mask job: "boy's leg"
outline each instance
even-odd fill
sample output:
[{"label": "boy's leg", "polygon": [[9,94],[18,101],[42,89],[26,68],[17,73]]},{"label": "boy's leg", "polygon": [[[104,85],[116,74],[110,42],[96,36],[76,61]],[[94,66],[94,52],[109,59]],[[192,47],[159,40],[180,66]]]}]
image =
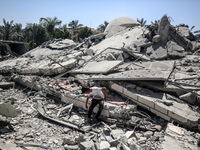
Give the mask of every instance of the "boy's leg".
[{"label": "boy's leg", "polygon": [[91,104],[89,108],[88,114],[88,118],[90,118],[94,108],[98,103],[97,101],[93,99]]},{"label": "boy's leg", "polygon": [[99,109],[95,117],[97,120],[99,116],[100,116],[104,106],[104,101],[103,100],[99,100],[98,103],[99,105]]}]

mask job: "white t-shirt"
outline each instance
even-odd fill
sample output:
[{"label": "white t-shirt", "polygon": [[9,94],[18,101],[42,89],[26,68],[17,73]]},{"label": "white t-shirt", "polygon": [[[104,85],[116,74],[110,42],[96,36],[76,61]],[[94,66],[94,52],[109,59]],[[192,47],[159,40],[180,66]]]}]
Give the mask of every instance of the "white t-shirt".
[{"label": "white t-shirt", "polygon": [[104,95],[102,91],[102,88],[100,87],[93,87],[89,89],[92,89],[92,91],[89,95],[90,97],[91,95],[93,99],[98,99],[96,100],[104,99]]}]

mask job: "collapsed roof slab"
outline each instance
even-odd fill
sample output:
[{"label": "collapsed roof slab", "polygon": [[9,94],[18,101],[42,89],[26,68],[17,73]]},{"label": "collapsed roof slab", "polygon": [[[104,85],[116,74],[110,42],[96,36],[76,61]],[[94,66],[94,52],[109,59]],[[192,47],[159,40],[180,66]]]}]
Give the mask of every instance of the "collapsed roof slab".
[{"label": "collapsed roof slab", "polygon": [[96,80],[160,80],[164,81],[167,80],[173,69],[174,65],[174,61],[154,61],[156,62],[151,62],[133,63],[129,63],[119,66],[120,69],[125,68],[129,70],[125,71],[110,74],[106,75],[93,75],[91,78],[91,79]]},{"label": "collapsed roof slab", "polygon": [[[137,103],[140,106],[148,110],[166,120],[171,121],[175,121],[189,128],[197,128],[198,124],[198,120],[200,119],[200,114],[197,112],[192,110],[185,102],[179,103],[174,99],[172,97],[168,98],[165,97],[165,93],[155,93],[151,91],[150,90],[148,94],[137,91],[134,89],[126,88],[126,85],[123,85],[115,83],[110,81],[109,84],[110,88],[126,97],[130,98],[133,102]],[[166,101],[171,103],[174,105],[169,106],[165,105]]]},{"label": "collapsed roof slab", "polygon": [[102,61],[98,62],[95,61],[91,62],[90,62],[86,64],[86,65],[81,68],[70,72],[71,73],[107,73],[114,68],[124,62],[122,61]]}]

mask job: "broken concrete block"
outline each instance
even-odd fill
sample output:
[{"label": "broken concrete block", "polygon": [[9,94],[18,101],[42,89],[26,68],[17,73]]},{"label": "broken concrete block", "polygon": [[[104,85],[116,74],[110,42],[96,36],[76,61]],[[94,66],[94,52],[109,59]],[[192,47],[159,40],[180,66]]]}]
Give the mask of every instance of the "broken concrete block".
[{"label": "broken concrete block", "polygon": [[0,82],[0,88],[5,89],[14,88],[15,86],[15,82]]},{"label": "broken concrete block", "polygon": [[151,131],[147,131],[143,133],[143,136],[147,138],[150,138],[153,134],[153,132]]},{"label": "broken concrete block", "polygon": [[124,135],[124,131],[120,129],[114,129],[116,130],[112,130],[112,134],[115,139],[118,139]]},{"label": "broken concrete block", "polygon": [[75,150],[79,149],[78,145],[69,145],[65,144],[64,147],[65,150]]},{"label": "broken concrete block", "polygon": [[12,117],[13,118],[20,114],[21,114],[21,110],[17,109],[15,109],[11,103],[1,103],[0,106],[0,115],[2,115],[6,117]]},{"label": "broken concrete block", "polygon": [[110,146],[109,142],[105,141],[101,141],[100,144],[100,150],[107,150],[111,147]]},{"label": "broken concrete block", "polygon": [[76,143],[75,138],[69,135],[66,135],[63,140],[63,144],[66,145],[66,144],[69,145],[75,145]]},{"label": "broken concrete block", "polygon": [[129,144],[130,149],[133,150],[142,150],[142,149],[139,145],[134,142],[133,142]]},{"label": "broken concrete block", "polygon": [[167,15],[164,15],[161,19],[161,20],[158,24],[158,33],[161,37],[161,42],[167,42],[168,39],[169,29],[170,22],[169,21]]},{"label": "broken concrete block", "polygon": [[190,35],[189,31],[190,33],[190,31],[188,27],[184,26],[178,26],[177,30],[181,35],[185,37],[189,37]]},{"label": "broken concrete block", "polygon": [[120,31],[124,31],[122,30],[126,29],[126,27],[121,25],[125,24],[129,24],[129,25],[131,24],[132,26],[136,26],[140,24],[141,23],[139,23],[135,20],[131,18],[127,17],[120,17],[118,18],[117,18],[109,23],[104,32],[106,35],[107,33],[106,38],[108,38],[120,32]]},{"label": "broken concrete block", "polygon": [[116,59],[112,53],[108,53],[106,56],[106,60],[116,60]]},{"label": "broken concrete block", "polygon": [[169,56],[174,58],[178,57],[181,58],[185,56],[185,49],[176,43],[172,41],[168,41],[170,42],[167,42],[167,52]]},{"label": "broken concrete block", "polygon": [[94,53],[93,49],[87,49],[86,52],[87,55],[92,56],[94,55]]},{"label": "broken concrete block", "polygon": [[189,92],[189,93],[184,94],[178,97],[180,98],[180,99],[191,104],[194,104],[196,101],[196,96],[193,94]]},{"label": "broken concrete block", "polygon": [[154,37],[153,35],[152,41],[156,43],[159,43],[161,39],[161,36],[159,35],[155,35]]},{"label": "broken concrete block", "polygon": [[81,142],[80,145],[80,149],[83,150],[95,149],[95,145],[93,141],[84,141],[86,142]]},{"label": "broken concrete block", "polygon": [[125,134],[125,135],[128,139],[133,135],[135,134],[134,131],[127,131]]}]

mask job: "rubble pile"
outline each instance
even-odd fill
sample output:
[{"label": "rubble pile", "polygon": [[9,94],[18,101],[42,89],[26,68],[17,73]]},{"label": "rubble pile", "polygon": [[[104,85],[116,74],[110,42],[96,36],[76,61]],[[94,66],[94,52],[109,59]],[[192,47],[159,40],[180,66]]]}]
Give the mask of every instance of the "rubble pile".
[{"label": "rubble pile", "polygon": [[[83,40],[82,43],[76,43],[71,40],[65,39],[56,39],[44,43],[40,46],[16,58],[10,58],[0,62],[0,137],[0,149],[57,149],[61,150],[68,149],[98,149],[102,150],[113,149],[137,150],[158,149],[175,149],[179,150],[188,149],[198,150],[200,143],[199,125],[200,111],[199,65],[200,59],[198,52],[200,48],[200,43],[190,31],[187,25],[172,26],[168,17],[165,14],[158,23],[142,26],[136,21],[127,17],[121,17],[114,20],[108,25],[104,33],[91,36]],[[100,117],[100,122],[96,123],[89,123],[87,120],[87,111],[85,107],[85,103],[89,88],[93,86],[107,87],[108,101],[104,103],[104,108]],[[96,107],[93,112],[96,113],[98,109]]]}]

